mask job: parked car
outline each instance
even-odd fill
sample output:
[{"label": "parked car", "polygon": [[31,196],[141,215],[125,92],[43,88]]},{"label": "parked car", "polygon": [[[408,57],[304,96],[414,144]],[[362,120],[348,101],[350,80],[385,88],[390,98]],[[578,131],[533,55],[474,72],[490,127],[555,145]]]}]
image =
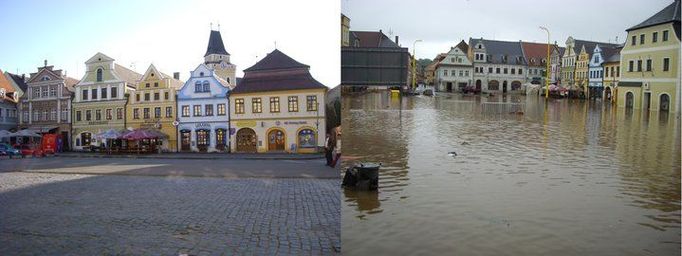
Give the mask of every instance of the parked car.
[{"label": "parked car", "polygon": [[0,155],[7,155],[11,158],[14,156],[19,156],[21,155],[20,151],[14,148],[8,144],[6,143],[0,143]]},{"label": "parked car", "polygon": [[43,157],[46,155],[44,151],[37,145],[26,144],[22,144],[24,145],[21,145],[21,153],[22,157],[31,156],[36,157],[40,156]]}]

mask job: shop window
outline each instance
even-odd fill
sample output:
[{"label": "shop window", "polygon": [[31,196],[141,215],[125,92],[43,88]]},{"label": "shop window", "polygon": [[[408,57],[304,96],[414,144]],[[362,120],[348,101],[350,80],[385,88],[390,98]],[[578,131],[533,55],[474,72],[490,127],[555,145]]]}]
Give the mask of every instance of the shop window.
[{"label": "shop window", "polygon": [[309,129],[304,129],[299,132],[298,137],[298,142],[299,148],[312,148],[316,147],[316,135],[313,130]]}]

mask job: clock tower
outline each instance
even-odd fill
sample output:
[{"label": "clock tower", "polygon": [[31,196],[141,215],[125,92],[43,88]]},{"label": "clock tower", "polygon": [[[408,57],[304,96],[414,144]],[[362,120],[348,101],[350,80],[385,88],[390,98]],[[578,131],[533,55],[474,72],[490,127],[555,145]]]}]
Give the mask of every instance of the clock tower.
[{"label": "clock tower", "polygon": [[204,56],[205,62],[207,66],[213,69],[218,76],[226,81],[230,84],[230,88],[236,86],[236,65],[230,63],[230,55],[225,49],[221,35],[220,31],[211,30],[207,50]]}]

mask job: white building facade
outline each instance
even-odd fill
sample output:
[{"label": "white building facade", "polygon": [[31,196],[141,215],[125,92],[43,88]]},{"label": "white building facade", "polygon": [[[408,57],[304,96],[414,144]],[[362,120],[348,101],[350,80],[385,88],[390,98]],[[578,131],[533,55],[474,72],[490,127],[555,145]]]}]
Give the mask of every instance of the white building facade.
[{"label": "white building facade", "polygon": [[469,57],[473,60],[474,72],[473,77],[475,88],[482,88],[482,92],[493,93],[520,93],[522,89],[522,85],[527,81],[527,65],[521,47],[520,42],[510,42],[479,39],[470,39],[469,44]]},{"label": "white building facade", "polygon": [[467,87],[472,85],[474,71],[474,67],[467,54],[467,45],[463,41],[455,47],[452,47],[445,57],[436,65],[435,75],[436,87],[437,91],[449,92],[460,91]]},{"label": "white building facade", "polygon": [[177,97],[178,123],[177,128],[179,144],[178,152],[227,152],[229,143],[229,120],[227,107],[227,101],[228,93],[231,89],[226,81],[218,77],[213,70],[204,64],[200,64],[195,70],[190,73],[190,77],[177,93]]}]

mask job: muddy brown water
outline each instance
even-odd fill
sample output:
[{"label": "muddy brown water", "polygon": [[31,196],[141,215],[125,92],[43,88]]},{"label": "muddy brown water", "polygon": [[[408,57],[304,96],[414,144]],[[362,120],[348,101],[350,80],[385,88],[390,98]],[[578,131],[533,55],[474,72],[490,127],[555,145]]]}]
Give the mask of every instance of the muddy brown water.
[{"label": "muddy brown water", "polygon": [[[384,93],[343,96],[343,153],[353,159],[342,162],[343,168],[364,161],[382,163],[379,192],[360,192],[344,189],[342,204],[342,251],[344,255],[679,255],[680,248],[680,122],[673,114],[653,112],[644,114],[595,101],[550,100],[547,104],[542,98],[521,96],[495,97],[464,96],[457,94],[440,94],[434,97],[422,96],[398,99]],[[447,153],[456,151],[457,157]]]}]

